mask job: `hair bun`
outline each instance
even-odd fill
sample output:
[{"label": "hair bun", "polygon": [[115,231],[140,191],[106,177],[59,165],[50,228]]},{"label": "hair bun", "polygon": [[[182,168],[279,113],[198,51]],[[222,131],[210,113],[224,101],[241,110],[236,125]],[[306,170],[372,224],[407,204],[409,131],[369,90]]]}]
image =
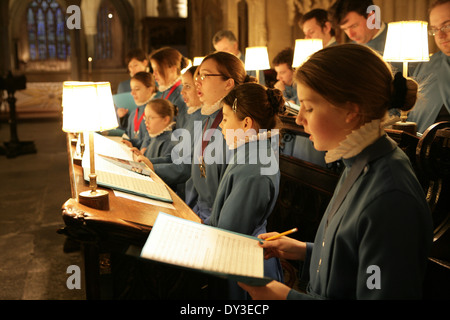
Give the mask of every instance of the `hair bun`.
[{"label": "hair bun", "polygon": [[267,88],[266,92],[268,99],[268,101],[272,108],[274,114],[278,114],[283,106],[285,102],[281,91],[277,89],[271,88]]},{"label": "hair bun", "polygon": [[405,106],[407,91],[408,90],[407,85],[407,80],[403,75],[401,72],[397,72],[394,77],[393,82],[393,90],[391,98],[391,108],[403,109]]}]

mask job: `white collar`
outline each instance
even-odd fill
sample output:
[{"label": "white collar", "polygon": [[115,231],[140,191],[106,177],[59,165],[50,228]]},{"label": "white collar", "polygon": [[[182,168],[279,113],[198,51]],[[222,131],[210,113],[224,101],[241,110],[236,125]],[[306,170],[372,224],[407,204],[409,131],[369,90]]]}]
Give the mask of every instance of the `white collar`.
[{"label": "white collar", "polygon": [[326,47],[330,45],[331,44],[336,42],[336,37],[334,36],[332,36],[329,41],[325,46]]},{"label": "white collar", "polygon": [[358,154],[368,146],[375,142],[380,137],[385,134],[384,128],[400,120],[400,117],[391,117],[384,121],[380,119],[374,120],[365,124],[359,128],[353,131],[335,148],[326,152],[325,159],[326,163],[330,163],[342,159],[340,158],[347,159],[355,156]]},{"label": "white collar", "polygon": [[197,106],[194,106],[188,107],[187,112],[187,114],[192,114],[194,113],[201,108],[202,108],[202,104],[201,104]]},{"label": "white collar", "polygon": [[168,126],[159,132],[155,134],[150,134],[148,135],[152,138],[154,138],[162,134],[167,131],[172,131],[172,129],[175,124],[175,122],[171,122]]},{"label": "white collar", "polygon": [[241,146],[247,143],[255,141],[264,141],[270,139],[271,137],[279,134],[279,130],[274,130],[273,134],[270,130],[268,131],[264,131],[257,134],[250,135],[245,137],[244,139],[240,139],[227,146],[231,150],[236,149]]},{"label": "white collar", "polygon": [[214,113],[223,107],[221,103],[224,98],[228,93],[226,94],[213,104],[209,106],[208,106],[204,104],[202,105],[201,110],[202,115],[208,115],[208,116]]},{"label": "white collar", "polygon": [[166,86],[160,85],[158,86],[158,90],[161,92],[163,92],[173,87],[181,78],[181,76],[177,78],[176,77],[175,81],[173,81],[170,85]]}]

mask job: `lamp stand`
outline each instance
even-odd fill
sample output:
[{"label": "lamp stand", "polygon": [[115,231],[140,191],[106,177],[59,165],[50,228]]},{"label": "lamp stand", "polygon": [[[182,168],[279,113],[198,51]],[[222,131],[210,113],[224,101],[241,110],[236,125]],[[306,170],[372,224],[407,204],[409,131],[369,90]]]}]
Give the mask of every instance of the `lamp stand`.
[{"label": "lamp stand", "polygon": [[89,207],[101,210],[109,210],[109,192],[104,190],[97,190],[97,176],[95,172],[95,164],[94,141],[94,137],[93,132],[89,132],[89,137],[90,164],[90,175],[89,173],[90,183],[89,181],[90,190],[79,193],[78,197],[79,203],[80,203]]},{"label": "lamp stand", "polygon": [[81,132],[77,134],[77,138],[75,139],[74,139],[76,146],[76,152],[74,156],[73,157],[73,163],[77,165],[82,165],[82,161],[85,149],[84,135],[83,132]]},{"label": "lamp stand", "polygon": [[[417,124],[414,122],[409,122],[405,120],[407,120],[408,112],[406,111],[401,111],[401,117],[400,115],[401,120],[392,125],[392,129],[404,131],[411,134],[415,136],[417,133]],[[408,63],[407,61],[403,61],[403,75],[406,79],[408,76]]]}]

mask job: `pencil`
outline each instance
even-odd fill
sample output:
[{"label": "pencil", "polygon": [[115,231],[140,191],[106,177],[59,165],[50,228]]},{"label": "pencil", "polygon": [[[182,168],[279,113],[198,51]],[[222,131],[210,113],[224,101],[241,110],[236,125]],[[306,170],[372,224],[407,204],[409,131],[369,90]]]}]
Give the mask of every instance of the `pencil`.
[{"label": "pencil", "polygon": [[264,240],[267,241],[274,240],[279,238],[283,236],[291,234],[299,230],[296,228],[292,228],[294,229],[289,230],[274,236],[270,237]]}]

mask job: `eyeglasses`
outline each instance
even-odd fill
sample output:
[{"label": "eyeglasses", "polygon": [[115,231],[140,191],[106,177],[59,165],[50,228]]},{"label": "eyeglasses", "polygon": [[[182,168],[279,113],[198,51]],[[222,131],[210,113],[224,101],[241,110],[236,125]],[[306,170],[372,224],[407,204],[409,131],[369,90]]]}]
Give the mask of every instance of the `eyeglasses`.
[{"label": "eyeglasses", "polygon": [[430,36],[434,36],[440,31],[444,33],[446,33],[450,32],[450,24],[447,24],[440,28],[433,28],[427,31]]},{"label": "eyeglasses", "polygon": [[200,74],[195,77],[196,82],[197,81],[200,81],[198,80],[204,81],[207,77],[216,76],[220,76],[224,77],[223,76],[222,74]]}]

